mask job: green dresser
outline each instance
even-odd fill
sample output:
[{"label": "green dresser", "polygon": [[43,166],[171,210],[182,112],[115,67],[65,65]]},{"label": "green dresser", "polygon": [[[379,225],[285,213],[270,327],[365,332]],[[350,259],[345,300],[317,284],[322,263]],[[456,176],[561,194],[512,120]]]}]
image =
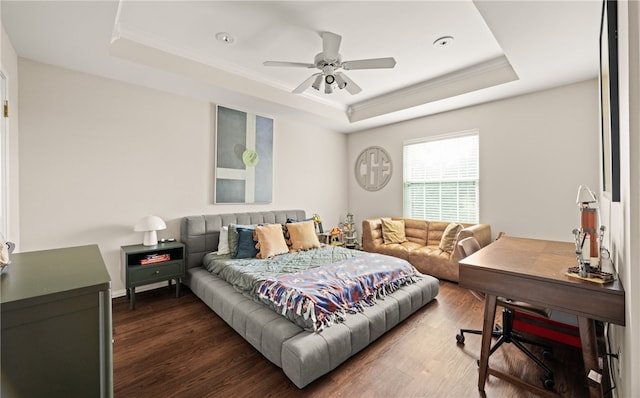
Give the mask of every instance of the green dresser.
[{"label": "green dresser", "polygon": [[8,268],[3,271],[0,278],[1,344],[1,397],[113,397],[113,387],[111,288],[111,281],[97,244],[75,247],[13,254]]}]

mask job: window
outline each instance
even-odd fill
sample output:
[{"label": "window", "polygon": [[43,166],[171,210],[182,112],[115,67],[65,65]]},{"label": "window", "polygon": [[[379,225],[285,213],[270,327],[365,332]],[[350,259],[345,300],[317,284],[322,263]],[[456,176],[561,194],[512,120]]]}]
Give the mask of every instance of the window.
[{"label": "window", "polygon": [[479,223],[479,135],[477,131],[459,134],[405,142],[403,146],[404,170],[403,177],[404,217],[420,219],[459,222]]}]

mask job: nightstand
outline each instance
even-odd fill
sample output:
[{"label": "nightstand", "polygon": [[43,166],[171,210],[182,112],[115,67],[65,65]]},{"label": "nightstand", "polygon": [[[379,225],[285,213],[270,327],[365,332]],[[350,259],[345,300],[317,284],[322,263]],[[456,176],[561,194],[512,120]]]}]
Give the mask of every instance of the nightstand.
[{"label": "nightstand", "polygon": [[179,297],[181,279],[185,274],[185,249],[184,244],[177,242],[168,242],[151,246],[137,245],[121,246],[121,262],[123,278],[127,291],[127,295],[130,301],[130,309],[135,309],[135,287],[163,281],[168,281],[170,287],[172,283],[172,279],[176,281],[176,297]]},{"label": "nightstand", "polygon": [[330,233],[328,232],[323,232],[321,233],[317,233],[318,238],[321,244],[325,244],[329,245],[330,243]]}]

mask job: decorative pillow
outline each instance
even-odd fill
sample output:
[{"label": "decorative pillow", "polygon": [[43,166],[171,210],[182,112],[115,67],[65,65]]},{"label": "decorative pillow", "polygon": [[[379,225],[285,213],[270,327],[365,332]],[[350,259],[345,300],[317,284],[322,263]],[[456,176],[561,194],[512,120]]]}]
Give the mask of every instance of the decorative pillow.
[{"label": "decorative pillow", "polygon": [[458,234],[462,228],[462,225],[455,223],[450,223],[444,231],[439,245],[439,249],[445,252],[449,253],[453,252],[455,240]]},{"label": "decorative pillow", "polygon": [[236,230],[238,234],[237,251],[235,257],[239,259],[246,258],[255,258],[259,252],[256,248],[256,243],[253,238],[254,230],[253,228],[247,228],[237,227]]},{"label": "decorative pillow", "polygon": [[[294,218],[287,218],[287,224],[291,224],[300,222],[311,221],[315,221],[312,216],[308,218],[303,219],[305,220],[297,220]],[[315,228],[315,225],[314,226]]]},{"label": "decorative pillow", "polygon": [[230,253],[229,242],[229,227],[227,226],[223,226],[220,231],[218,247],[217,254],[220,255],[225,255]]},{"label": "decorative pillow", "polygon": [[247,225],[229,224],[228,229],[228,244],[230,253],[232,258],[236,257],[238,242],[238,235],[237,228],[243,228],[254,229],[256,225]]},{"label": "decorative pillow", "polygon": [[314,221],[314,219],[313,217],[305,219],[301,220],[300,220],[288,218],[287,219],[286,223],[296,223],[308,221]]},{"label": "decorative pillow", "polygon": [[258,226],[255,229],[255,233],[258,242],[256,247],[259,251],[256,257],[263,259],[273,257],[279,254],[288,253],[289,249],[286,243],[284,236],[282,225],[278,224],[266,224],[268,225]]},{"label": "decorative pillow", "polygon": [[318,248],[321,246],[315,231],[314,222],[312,221],[303,221],[305,222],[291,223],[287,223],[286,225],[290,241],[290,251],[309,250],[307,249]]},{"label": "decorative pillow", "polygon": [[394,243],[402,243],[407,241],[405,231],[405,227],[404,220],[393,220],[389,218],[382,218],[382,231],[383,239],[385,244]]}]

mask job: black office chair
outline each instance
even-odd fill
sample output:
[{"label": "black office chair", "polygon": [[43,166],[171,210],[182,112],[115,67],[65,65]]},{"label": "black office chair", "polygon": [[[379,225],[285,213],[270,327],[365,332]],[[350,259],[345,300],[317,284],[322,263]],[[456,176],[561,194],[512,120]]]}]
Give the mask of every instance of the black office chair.
[{"label": "black office chair", "polygon": [[[542,347],[544,359],[552,359],[552,353],[551,348],[538,342],[526,338],[514,332],[513,327],[513,322],[515,313],[520,312],[534,316],[549,319],[549,313],[547,309],[536,307],[530,304],[524,302],[507,299],[502,297],[497,297],[497,305],[502,307],[502,327],[496,326],[492,332],[492,336],[498,339],[491,348],[489,355],[492,355],[503,343],[512,343],[543,369],[546,373],[542,376],[541,380],[544,387],[549,390],[554,387],[554,378],[552,370],[522,344],[525,343]],[[460,259],[470,255],[481,248],[477,240],[473,237],[468,237],[458,242],[457,248],[460,254]],[[463,345],[465,341],[465,333],[482,335],[482,331],[473,329],[461,329],[459,334],[456,335],[456,340],[458,344]],[[471,291],[474,296],[483,301],[485,298],[483,293]]]}]

